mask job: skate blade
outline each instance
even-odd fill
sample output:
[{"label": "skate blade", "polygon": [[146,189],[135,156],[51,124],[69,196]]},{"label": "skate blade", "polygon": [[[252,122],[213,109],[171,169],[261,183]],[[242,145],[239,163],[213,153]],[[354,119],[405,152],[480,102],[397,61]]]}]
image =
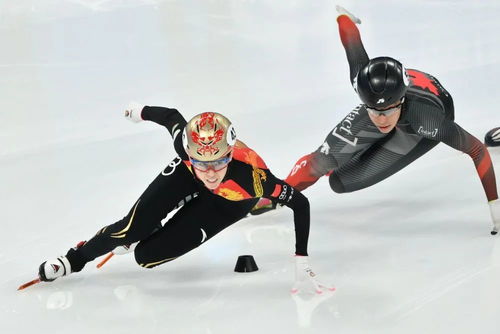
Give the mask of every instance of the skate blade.
[{"label": "skate blade", "polygon": [[96,267],[99,268],[100,268],[107,262],[108,262],[109,258],[110,260],[112,256],[113,258],[114,253],[110,252],[112,253],[110,253],[99,263],[98,263]]},{"label": "skate blade", "polygon": [[42,281],[38,278],[36,279],[35,279],[20,286],[19,287],[17,290],[22,290],[33,285],[41,282]]}]

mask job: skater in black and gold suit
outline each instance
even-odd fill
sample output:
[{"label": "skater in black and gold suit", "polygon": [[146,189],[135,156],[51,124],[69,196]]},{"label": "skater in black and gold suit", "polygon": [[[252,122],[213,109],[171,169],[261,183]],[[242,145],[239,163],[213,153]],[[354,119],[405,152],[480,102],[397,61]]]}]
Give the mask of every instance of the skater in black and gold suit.
[{"label": "skater in black and gold suit", "polygon": [[[101,228],[94,237],[69,250],[65,256],[43,262],[38,270],[41,281],[49,281],[82,270],[86,263],[117,248],[133,250],[138,264],[145,268],[151,268],[174,260],[207,241],[227,227],[245,217],[260,197],[265,196],[291,208],[294,213],[296,244],[295,250],[297,281],[309,281],[317,291],[321,286],[309,268],[307,247],[310,221],[310,210],[307,198],[290,185],[274,176],[259,155],[236,139],[236,133],[232,124],[225,116],[212,112],[202,113],[187,122],[177,110],[163,107],[135,106],[127,109],[125,115],[128,119],[138,122],[145,120],[155,122],[167,128],[173,138],[173,144],[178,155],[156,178],[136,201],[127,215],[116,223]],[[170,212],[181,207],[163,227],[160,222]]]}]

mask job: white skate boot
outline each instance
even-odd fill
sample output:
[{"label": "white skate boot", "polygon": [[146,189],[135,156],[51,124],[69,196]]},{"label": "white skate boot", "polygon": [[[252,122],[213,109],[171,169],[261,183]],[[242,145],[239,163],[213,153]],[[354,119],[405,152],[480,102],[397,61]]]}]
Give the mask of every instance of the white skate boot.
[{"label": "white skate boot", "polygon": [[345,15],[349,17],[355,24],[361,24],[361,20],[353,14],[347,10],[343,7],[338,5],[336,5],[336,9],[339,14],[339,16],[341,15]]},{"label": "white skate boot", "polygon": [[71,265],[66,256],[62,256],[55,259],[48,260],[44,262],[40,265],[38,274],[41,281],[49,282],[54,280],[60,277],[69,275],[71,272]]}]

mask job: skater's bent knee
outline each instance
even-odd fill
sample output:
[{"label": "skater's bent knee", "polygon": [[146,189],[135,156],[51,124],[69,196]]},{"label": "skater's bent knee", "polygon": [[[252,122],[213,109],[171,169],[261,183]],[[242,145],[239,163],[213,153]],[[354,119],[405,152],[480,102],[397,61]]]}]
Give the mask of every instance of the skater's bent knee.
[{"label": "skater's bent knee", "polygon": [[151,249],[145,244],[140,241],[134,251],[135,262],[136,261],[138,265],[144,268],[151,269],[159,265],[169,262],[176,257],[168,257],[164,259],[158,259],[158,254]]},{"label": "skater's bent knee", "polygon": [[338,176],[337,176],[335,172],[333,172],[329,177],[329,183],[332,190],[337,193],[342,193],[346,192],[345,189],[345,188]]}]

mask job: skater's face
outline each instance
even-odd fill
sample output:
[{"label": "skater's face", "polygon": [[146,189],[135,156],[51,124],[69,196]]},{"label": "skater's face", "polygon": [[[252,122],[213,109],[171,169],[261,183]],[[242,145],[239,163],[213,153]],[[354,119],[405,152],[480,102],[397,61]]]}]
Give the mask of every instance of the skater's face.
[{"label": "skater's face", "polygon": [[200,161],[190,157],[191,164],[197,177],[202,181],[207,188],[211,190],[215,189],[219,186],[223,179],[226,174],[228,166],[232,159],[232,151],[225,156],[219,159],[212,161]]},{"label": "skater's face", "polygon": [[224,168],[217,170],[217,171],[212,168],[208,169],[204,171],[194,168],[195,173],[197,177],[201,180],[208,189],[213,190],[217,188],[219,186],[227,172],[227,164]]},{"label": "skater's face", "polygon": [[384,133],[388,133],[393,130],[397,123],[401,114],[402,102],[398,102],[394,104],[383,110],[380,110],[367,107],[368,114],[371,120],[374,124],[379,130],[380,132]]}]

